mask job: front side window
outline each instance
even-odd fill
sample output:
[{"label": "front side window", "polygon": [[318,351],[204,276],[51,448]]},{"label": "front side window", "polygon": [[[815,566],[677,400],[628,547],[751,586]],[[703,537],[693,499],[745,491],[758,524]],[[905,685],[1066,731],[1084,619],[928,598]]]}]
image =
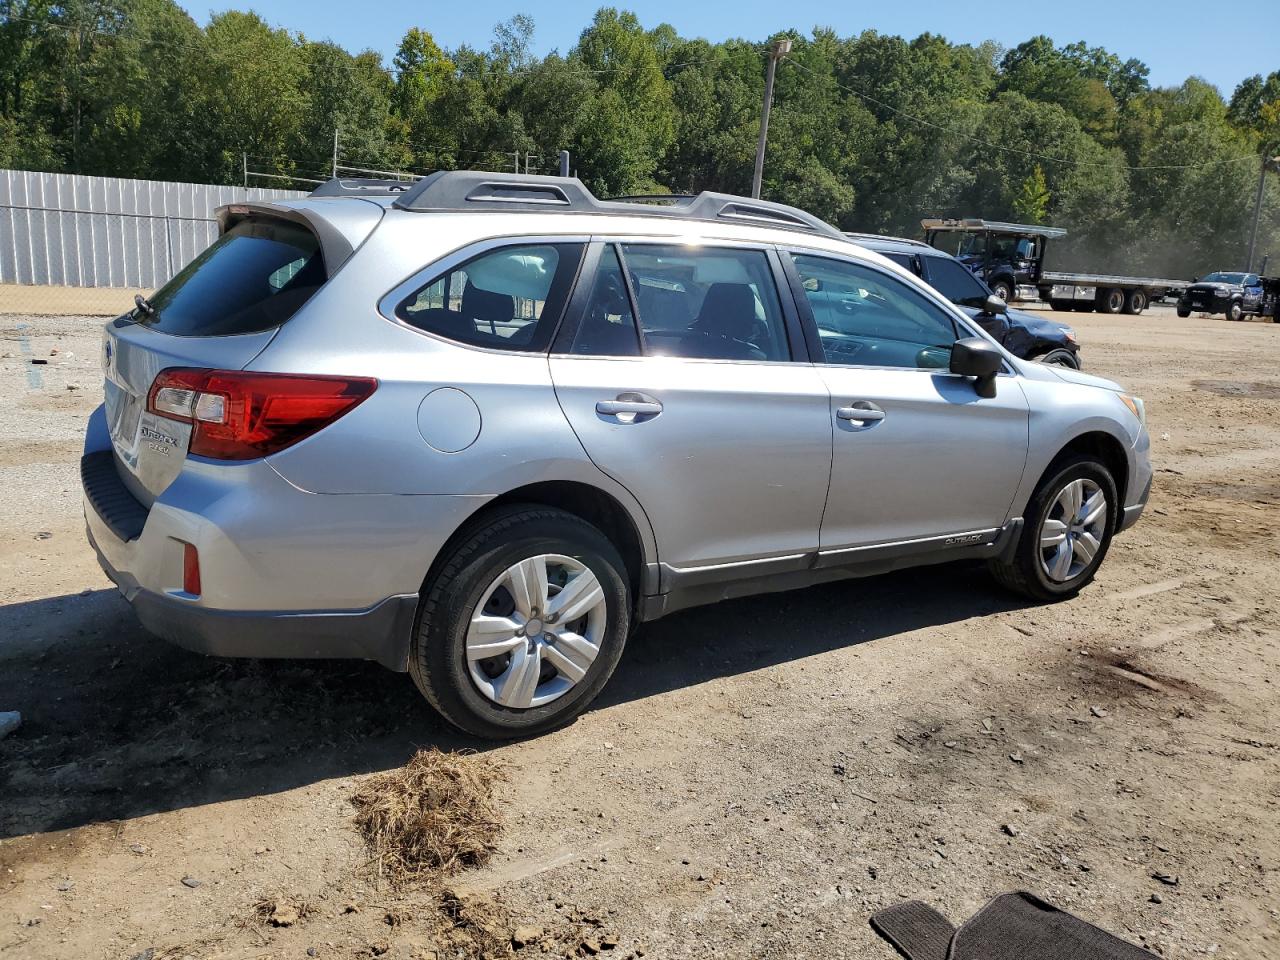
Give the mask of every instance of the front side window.
[{"label": "front side window", "polygon": [[317,237],[302,225],[271,218],[250,218],[234,225],[150,298],[153,313],[135,312],[137,322],[173,336],[222,336],[254,333],[278,327],[290,318],[326,281],[326,271]]},{"label": "front side window", "polygon": [[867,265],[798,253],[792,256],[817,327],[827,363],[933,369],[949,367],[951,348],[959,335],[951,318],[935,304],[899,280]]},{"label": "front side window", "polygon": [[768,258],[764,251],[665,244],[625,244],[622,249],[636,303],[645,354],[728,360],[783,361],[791,359],[778,292]]},{"label": "front side window", "polygon": [[926,260],[928,271],[927,281],[948,300],[959,305],[980,308],[984,307],[988,292],[972,273],[955,260],[936,256],[928,256]]},{"label": "front side window", "polygon": [[521,351],[539,351],[546,347],[559,319],[581,257],[582,245],[573,243],[508,245],[479,255],[433,279],[400,302],[395,311],[398,318],[415,327],[472,346]]}]

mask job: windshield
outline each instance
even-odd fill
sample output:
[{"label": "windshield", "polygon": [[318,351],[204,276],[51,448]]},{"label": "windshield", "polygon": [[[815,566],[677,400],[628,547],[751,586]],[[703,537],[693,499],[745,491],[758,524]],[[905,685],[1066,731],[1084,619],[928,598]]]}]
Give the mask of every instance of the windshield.
[{"label": "windshield", "polygon": [[150,298],[151,313],[137,309],[133,318],[147,326],[175,336],[217,336],[252,333],[277,327],[291,317],[327,279],[317,237],[303,227],[279,220],[253,219],[236,224]]},{"label": "windshield", "polygon": [[1203,282],[1209,282],[1233,284],[1239,284],[1243,283],[1245,277],[1245,273],[1235,273],[1215,272],[1203,278]]}]

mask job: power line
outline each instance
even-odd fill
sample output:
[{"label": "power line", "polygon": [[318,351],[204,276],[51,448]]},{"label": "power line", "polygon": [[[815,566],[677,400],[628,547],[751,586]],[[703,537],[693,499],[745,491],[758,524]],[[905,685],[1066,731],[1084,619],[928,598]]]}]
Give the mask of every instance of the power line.
[{"label": "power line", "polygon": [[[1117,165],[1107,161],[1078,160],[1043,154],[989,141],[972,135],[962,130],[907,113],[866,93],[843,84],[828,75],[820,74],[798,61],[788,58],[785,62],[816,78],[828,80],[840,89],[866,100],[904,119],[965,139],[982,146],[1048,162],[1095,167],[1112,167]],[[1254,162],[1257,158],[1254,153],[1233,158],[1196,164],[1144,165],[1137,166],[1122,164],[1120,168],[1129,171],[1171,170],[1191,170],[1247,162]]]}]

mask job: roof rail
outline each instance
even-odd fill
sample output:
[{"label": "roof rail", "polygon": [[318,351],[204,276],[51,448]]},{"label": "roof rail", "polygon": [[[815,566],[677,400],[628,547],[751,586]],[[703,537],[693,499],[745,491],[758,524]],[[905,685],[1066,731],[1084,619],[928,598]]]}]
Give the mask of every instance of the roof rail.
[{"label": "roof rail", "polygon": [[845,239],[837,228],[815,216],[792,206],[706,191],[695,196],[661,196],[598,200],[578,178],[472,171],[441,171],[420,179],[394,201],[396,207],[407,211],[434,212],[470,210],[583,213],[734,222],[819,234],[841,240]]},{"label": "roof rail", "polygon": [[883,241],[899,243],[928,248],[929,245],[919,240],[895,236],[875,234],[859,232],[849,232],[845,231],[843,235],[847,238],[856,241],[866,240],[871,241]]},{"label": "roof rail", "polygon": [[399,196],[410,190],[415,182],[393,179],[359,178],[332,178],[316,187],[310,194],[311,197],[351,197],[355,196],[378,197]]}]

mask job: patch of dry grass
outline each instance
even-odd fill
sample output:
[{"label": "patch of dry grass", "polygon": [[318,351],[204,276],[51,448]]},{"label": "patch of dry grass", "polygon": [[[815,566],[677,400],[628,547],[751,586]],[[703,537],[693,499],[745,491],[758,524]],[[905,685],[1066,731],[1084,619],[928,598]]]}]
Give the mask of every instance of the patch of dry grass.
[{"label": "patch of dry grass", "polygon": [[501,768],[494,763],[466,753],[446,753],[434,748],[419,751],[404,767],[368,778],[351,799],[357,810],[355,821],[370,849],[377,874],[397,884],[441,877],[465,868],[483,865],[493,853],[501,826],[494,799],[494,787],[504,777]]}]

